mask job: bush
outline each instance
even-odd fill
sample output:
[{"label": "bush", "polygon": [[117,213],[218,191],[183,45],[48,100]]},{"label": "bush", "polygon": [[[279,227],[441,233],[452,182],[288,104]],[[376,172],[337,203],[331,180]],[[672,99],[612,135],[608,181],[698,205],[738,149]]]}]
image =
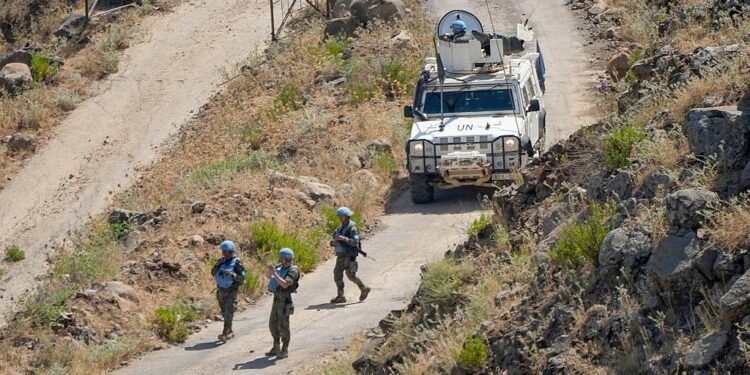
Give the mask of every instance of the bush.
[{"label": "bush", "polygon": [[260,284],[260,275],[255,273],[250,270],[246,269],[245,283],[239,287],[239,291],[242,293],[249,294],[253,292],[257,289]]},{"label": "bush", "polygon": [[601,205],[594,202],[591,207],[591,216],[583,223],[570,223],[564,227],[560,238],[554,247],[549,253],[550,257],[554,260],[561,263],[565,263],[569,262],[575,265],[582,265],[588,262],[598,263],[598,254],[604,240],[610,229],[608,222],[613,212],[613,208],[610,204]]},{"label": "bush", "polygon": [[400,60],[395,58],[386,62],[381,68],[380,77],[383,82],[383,89],[390,99],[408,92],[415,78],[408,70],[407,66]]},{"label": "bush", "polygon": [[457,363],[466,369],[481,369],[487,364],[489,356],[488,346],[486,341],[479,333],[474,335],[468,335],[463,345],[462,349],[455,358]]},{"label": "bush", "polygon": [[[341,224],[339,219],[336,213],[337,209],[333,207],[329,206],[321,206],[320,211],[323,217],[324,221],[324,226],[325,234],[332,236],[334,232]],[[363,223],[360,215],[358,212],[354,212],[353,217],[352,215],[351,220],[361,226]]]},{"label": "bush", "polygon": [[371,159],[371,163],[375,170],[388,175],[395,173],[397,171],[398,165],[394,157],[390,153],[382,152],[377,152]]},{"label": "bush", "polygon": [[6,260],[10,262],[18,262],[24,259],[25,259],[25,252],[22,250],[17,246],[10,246],[5,249],[5,260]]},{"label": "bush", "polygon": [[202,183],[207,183],[225,175],[240,172],[249,169],[277,169],[279,166],[278,161],[273,154],[262,150],[258,150],[250,153],[250,154],[232,159],[227,159],[211,164],[199,168],[192,173],[193,180]]},{"label": "bush", "polygon": [[174,343],[184,343],[190,333],[186,324],[188,322],[192,322],[198,319],[198,312],[191,307],[179,302],[171,307],[164,307],[156,309],[154,322],[157,335],[169,342]]},{"label": "bush", "polygon": [[418,297],[423,304],[441,306],[456,305],[459,301],[457,294],[462,286],[474,276],[474,267],[468,263],[457,263],[452,259],[444,259],[430,264],[426,272],[422,275],[421,293]]},{"label": "bush", "polygon": [[35,82],[39,82],[46,81],[52,78],[56,75],[59,70],[59,65],[52,63],[51,59],[42,55],[38,53],[32,53],[31,68],[33,79]]},{"label": "bush", "polygon": [[477,236],[486,227],[492,224],[492,219],[491,215],[482,213],[480,217],[472,221],[467,229],[467,233],[471,236]]},{"label": "bush", "polygon": [[52,271],[55,275],[64,276],[74,284],[88,284],[94,282],[99,282],[112,277],[119,272],[122,253],[118,248],[115,233],[122,233],[123,228],[117,227],[119,232],[112,232],[112,224],[104,224],[94,228],[94,236],[83,243],[78,245],[75,251],[56,255],[52,260]]},{"label": "bush", "polygon": [[378,87],[372,84],[364,84],[355,82],[347,85],[346,92],[349,98],[349,102],[353,104],[359,104],[365,102],[374,98],[378,93]]},{"label": "bush", "polygon": [[125,222],[123,223],[109,223],[107,229],[107,233],[110,238],[115,241],[119,241],[123,240],[133,231],[133,227],[129,223]]},{"label": "bush", "polygon": [[21,110],[19,118],[19,127],[29,129],[39,129],[42,125],[46,116],[46,112],[45,107],[41,104],[33,102],[29,102],[25,108]]},{"label": "bush", "polygon": [[610,168],[627,168],[630,164],[629,158],[635,144],[640,141],[646,139],[646,134],[632,125],[628,125],[620,129],[614,131],[605,137],[604,146],[604,156],[606,165]]},{"label": "bush", "polygon": [[349,43],[347,38],[343,38],[335,37],[337,38],[329,37],[325,42],[324,48],[327,54],[332,57],[337,57],[341,55],[344,51],[350,48]]},{"label": "bush", "polygon": [[281,111],[288,110],[293,111],[297,110],[301,108],[303,103],[303,99],[301,94],[297,86],[291,83],[287,83],[281,87],[274,101],[274,109],[277,111]]},{"label": "bush", "polygon": [[68,309],[68,303],[70,299],[74,294],[72,289],[64,288],[42,291],[32,298],[24,301],[25,310],[24,316],[31,318],[33,323],[37,326],[48,326],[57,322],[60,318],[60,314]]},{"label": "bush", "polygon": [[305,240],[280,229],[277,225],[271,222],[260,221],[254,222],[251,226],[251,234],[258,253],[262,257],[275,262],[278,257],[278,253],[281,248],[287,247],[293,250],[295,255],[295,263],[299,266],[301,271],[310,270],[315,265],[317,258],[316,247],[320,239],[318,233],[311,232]]}]

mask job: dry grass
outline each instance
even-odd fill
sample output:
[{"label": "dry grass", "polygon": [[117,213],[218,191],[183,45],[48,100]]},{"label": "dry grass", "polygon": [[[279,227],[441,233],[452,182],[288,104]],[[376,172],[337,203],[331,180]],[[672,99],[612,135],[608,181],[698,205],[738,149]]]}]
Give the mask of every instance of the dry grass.
[{"label": "dry grass", "polygon": [[725,250],[731,252],[744,247],[750,242],[750,204],[745,198],[744,200],[735,202],[728,208],[715,212],[710,219],[710,223],[707,229],[707,234],[710,239],[715,242]]}]

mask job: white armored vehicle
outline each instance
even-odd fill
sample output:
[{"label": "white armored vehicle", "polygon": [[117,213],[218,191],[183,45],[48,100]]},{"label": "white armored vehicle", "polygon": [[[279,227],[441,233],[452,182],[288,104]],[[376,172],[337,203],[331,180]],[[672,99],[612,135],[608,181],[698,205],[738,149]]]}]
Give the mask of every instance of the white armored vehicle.
[{"label": "white armored vehicle", "polygon": [[545,112],[542,99],[544,88],[544,64],[536,43],[533,53],[523,51],[523,44],[530,45],[534,34],[523,25],[518,25],[516,37],[485,33],[479,20],[468,12],[458,10],[447,13],[438,24],[437,57],[426,59],[426,64],[417,84],[413,106],[404,106],[404,116],[415,118],[407,146],[407,162],[412,200],[416,203],[432,202],[435,188],[449,188],[463,186],[495,186],[512,180],[511,172],[525,165],[534,155],[543,151],[545,132]]}]

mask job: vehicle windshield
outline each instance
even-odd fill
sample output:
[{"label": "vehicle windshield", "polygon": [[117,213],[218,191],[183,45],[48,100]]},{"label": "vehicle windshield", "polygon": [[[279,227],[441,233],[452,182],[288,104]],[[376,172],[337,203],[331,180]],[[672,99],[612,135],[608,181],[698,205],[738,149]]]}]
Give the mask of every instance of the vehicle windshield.
[{"label": "vehicle windshield", "polygon": [[[442,110],[444,114],[487,112],[492,112],[513,111],[514,107],[511,89],[507,88],[499,89],[476,90],[470,91],[445,91],[443,94],[443,106]],[[441,94],[439,91],[427,92],[424,104],[424,108],[422,112],[429,115],[440,114],[441,110],[440,100]]]}]

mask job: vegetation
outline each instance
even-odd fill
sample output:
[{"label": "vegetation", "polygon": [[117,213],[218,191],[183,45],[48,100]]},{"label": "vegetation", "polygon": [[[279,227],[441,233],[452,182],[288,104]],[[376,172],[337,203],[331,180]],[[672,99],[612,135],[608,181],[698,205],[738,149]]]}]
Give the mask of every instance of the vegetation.
[{"label": "vegetation", "polygon": [[474,335],[468,335],[461,350],[456,357],[456,361],[463,367],[469,369],[479,369],[483,367],[487,364],[489,356],[489,349],[486,341],[479,333]]},{"label": "vegetation", "polygon": [[468,262],[462,263],[458,263],[452,259],[447,258],[440,261],[430,264],[427,270],[422,277],[422,286],[421,293],[418,298],[423,304],[427,305],[448,306],[455,305],[462,297],[457,294],[463,284],[475,275],[475,270],[472,264]]},{"label": "vegetation", "polygon": [[383,152],[379,152],[374,155],[371,160],[372,165],[375,170],[379,171],[383,174],[387,175],[391,175],[398,172],[398,166],[396,161],[392,154]]},{"label": "vegetation", "polygon": [[320,238],[319,233],[312,233],[308,234],[308,238],[300,238],[287,232],[271,222],[258,221],[252,224],[251,229],[252,238],[257,248],[258,253],[261,257],[275,261],[281,248],[289,248],[293,250],[295,255],[295,262],[303,272],[312,269],[316,262],[318,257],[316,247]]},{"label": "vegetation", "polygon": [[467,230],[467,234],[474,237],[478,236],[486,227],[493,224],[491,214],[482,213],[479,218],[476,219],[471,222]]},{"label": "vegetation", "polygon": [[606,136],[604,142],[604,157],[607,166],[611,168],[624,168],[630,165],[629,157],[636,143],[646,138],[645,133],[639,129],[631,125],[627,125],[621,129],[615,130]]},{"label": "vegetation", "polygon": [[40,327],[46,327],[58,322],[61,317],[61,313],[68,310],[68,304],[70,299],[74,294],[73,290],[65,287],[57,287],[59,288],[39,292],[35,297],[29,297],[23,302],[24,308],[24,315],[30,318],[35,326]]},{"label": "vegetation", "polygon": [[727,251],[732,252],[747,245],[750,240],[750,203],[747,201],[737,201],[728,208],[717,212],[711,217],[708,232],[709,237]]},{"label": "vegetation", "polygon": [[591,212],[589,217],[583,223],[575,222],[569,224],[564,227],[560,238],[554,247],[549,252],[550,257],[557,262],[565,264],[570,263],[574,265],[582,265],[588,262],[592,262],[596,264],[598,260],[598,254],[605,237],[610,229],[609,220],[613,212],[612,205],[593,203],[591,206]]},{"label": "vegetation", "polygon": [[158,308],[155,313],[154,322],[154,327],[156,334],[171,343],[184,343],[189,334],[189,330],[187,324],[197,320],[199,316],[198,312],[194,308],[189,306],[182,302],[179,302],[172,306]]},{"label": "vegetation", "polygon": [[24,259],[25,259],[25,252],[22,250],[17,246],[10,246],[5,249],[5,260],[6,260],[10,262],[18,262]]},{"label": "vegetation", "polygon": [[274,156],[267,151],[257,150],[246,155],[230,159],[226,159],[201,167],[194,171],[193,176],[194,180],[201,183],[209,183],[229,174],[240,172],[247,169],[278,169],[278,162]]},{"label": "vegetation", "polygon": [[[341,224],[340,220],[336,214],[337,208],[330,206],[321,206],[320,211],[324,221],[324,230],[326,234],[332,234]],[[360,226],[364,225],[364,223],[359,212],[354,212],[353,217],[349,218]]]}]

